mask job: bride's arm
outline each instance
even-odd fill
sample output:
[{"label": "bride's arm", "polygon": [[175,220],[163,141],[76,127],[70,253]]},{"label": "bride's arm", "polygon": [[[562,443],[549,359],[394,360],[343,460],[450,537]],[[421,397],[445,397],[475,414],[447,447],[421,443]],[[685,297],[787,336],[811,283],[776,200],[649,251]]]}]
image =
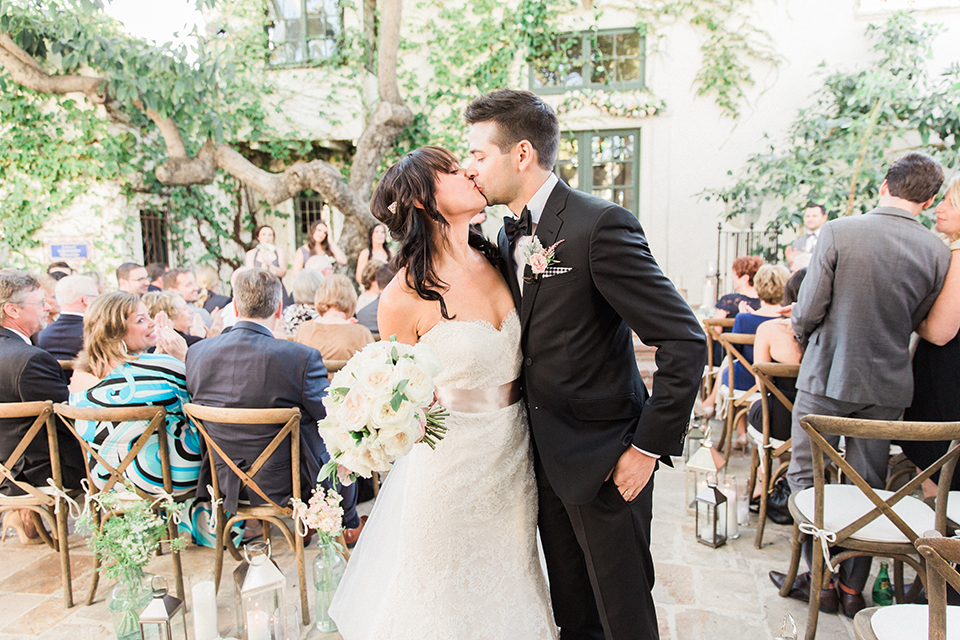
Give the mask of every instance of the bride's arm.
[{"label": "bride's arm", "polygon": [[925,320],[918,327],[917,332],[921,337],[937,345],[944,345],[955,337],[960,329],[960,250],[953,250],[951,254],[951,262],[943,285],[938,297]]},{"label": "bride's arm", "polygon": [[381,294],[378,305],[377,322],[381,339],[388,340],[395,335],[397,341],[408,344],[416,344],[419,338],[417,327],[420,319],[421,306],[415,293],[403,286],[405,275],[402,269]]}]

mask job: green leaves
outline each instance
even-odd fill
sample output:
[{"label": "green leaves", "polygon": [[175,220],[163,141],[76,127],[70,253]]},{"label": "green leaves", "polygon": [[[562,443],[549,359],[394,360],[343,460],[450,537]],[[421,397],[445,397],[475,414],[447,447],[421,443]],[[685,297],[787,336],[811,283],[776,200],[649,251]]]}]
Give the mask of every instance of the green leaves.
[{"label": "green leaves", "polygon": [[802,221],[799,211],[809,202],[823,203],[831,217],[866,211],[874,206],[885,171],[894,158],[913,148],[926,150],[948,166],[956,165],[960,148],[960,69],[955,65],[939,78],[932,78],[926,69],[930,43],[940,27],[918,24],[906,13],[896,13],[883,25],[871,25],[868,29],[878,59],[861,71],[825,73],[815,106],[800,110],[785,138],[750,157],[732,186],[704,191],[707,199],[716,198],[727,204],[727,218],[753,212],[765,202],[776,206],[772,224],[797,228]]}]

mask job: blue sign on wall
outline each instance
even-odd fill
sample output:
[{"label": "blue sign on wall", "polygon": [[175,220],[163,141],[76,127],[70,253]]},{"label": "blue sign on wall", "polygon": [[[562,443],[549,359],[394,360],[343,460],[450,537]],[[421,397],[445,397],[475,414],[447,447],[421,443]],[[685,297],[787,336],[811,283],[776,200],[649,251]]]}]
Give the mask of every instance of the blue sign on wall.
[{"label": "blue sign on wall", "polygon": [[88,244],[50,244],[51,254],[53,258],[69,259],[88,258]]}]

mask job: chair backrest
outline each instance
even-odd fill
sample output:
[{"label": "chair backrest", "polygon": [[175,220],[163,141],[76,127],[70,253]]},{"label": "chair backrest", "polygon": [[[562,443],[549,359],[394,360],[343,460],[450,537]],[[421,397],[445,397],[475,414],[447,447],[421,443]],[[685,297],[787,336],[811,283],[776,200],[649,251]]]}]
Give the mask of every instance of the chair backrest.
[{"label": "chair backrest", "polygon": [[337,360],[331,359],[329,360],[324,360],[324,364],[329,374],[335,373],[341,370],[346,364],[349,360]]},{"label": "chair backrest", "polygon": [[[926,560],[927,579],[926,588],[928,603],[928,640],[947,640],[946,626],[947,583],[960,593],[960,573],[954,565],[960,562],[960,539],[938,536],[918,538],[914,543],[917,549]],[[926,536],[936,532],[929,532]]]},{"label": "chair backrest", "polygon": [[702,320],[702,324],[707,338],[708,360],[708,366],[713,367],[715,363],[713,361],[713,341],[718,338],[724,329],[729,329],[733,327],[735,320],[734,318],[707,318]]},{"label": "chair backrest", "polygon": [[75,366],[76,360],[70,359],[72,360],[58,360],[58,363],[64,371],[72,371]]},{"label": "chair backrest", "polygon": [[[960,452],[960,422],[909,422],[872,420],[813,415],[801,417],[800,424],[808,435],[812,444],[815,496],[814,525],[819,529],[823,529],[824,508],[823,503],[825,480],[824,455],[834,462],[838,468],[875,506],[868,512],[836,533],[836,545],[883,514],[913,544],[923,532],[917,533],[893,510],[893,506],[903,498],[910,495],[928,478],[940,470],[936,503],[935,528],[943,534],[946,528],[946,506],[951,482]],[[868,439],[922,441],[952,441],[948,451],[886,500],[882,499],[850,465],[837,449],[824,438],[822,434]]]},{"label": "chair backrest", "polygon": [[[162,406],[78,407],[58,402],[54,407],[55,414],[60,417],[74,436],[87,456],[95,460],[110,476],[99,491],[108,491],[114,488],[117,483],[124,484],[124,473],[152,436],[156,434],[159,446],[164,489],[169,494],[172,490],[172,479],[165,419],[167,410]],[[75,424],[78,419],[97,423],[106,422],[119,422],[146,421],[147,425],[120,463],[115,467],[105,460],[91,443],[80,435]],[[156,497],[137,487],[133,487],[141,498],[150,499]],[[96,486],[87,463],[87,477],[92,487]]]},{"label": "chair backrest", "polygon": [[764,363],[754,363],[751,368],[760,387],[761,394],[762,424],[764,443],[768,443],[770,438],[770,395],[774,396],[781,405],[790,413],[793,409],[793,403],[775,384],[775,378],[798,378],[800,364]]},{"label": "chair backrest", "polygon": [[[734,370],[734,363],[739,362],[749,372],[752,367],[752,363],[734,345],[754,345],[756,337],[755,334],[729,333],[725,333],[718,337],[727,354],[729,365],[728,379],[731,392],[734,388],[735,381]],[[755,392],[758,388],[755,382],[743,395],[748,396]]]},{"label": "chair backrest", "polygon": [[[0,419],[35,418],[32,424],[7,459],[0,464],[0,475],[11,482],[25,493],[33,497],[41,504],[53,504],[56,498],[41,491],[32,485],[16,479],[13,470],[23,455],[42,429],[46,427],[52,478],[56,487],[62,489],[62,480],[59,457],[59,451],[53,407],[51,400],[19,403],[0,403]],[[4,496],[0,496],[1,503]]]},{"label": "chair backrest", "polygon": [[[290,438],[292,496],[297,499],[301,498],[300,485],[300,445],[299,432],[301,412],[299,408],[273,408],[269,409],[249,408],[218,408],[189,403],[184,406],[184,412],[201,434],[206,444],[224,463],[230,471],[238,477],[241,483],[241,489],[245,487],[257,494],[267,503],[287,515],[292,515],[292,508],[279,505],[266,495],[253,478],[286,438]],[[204,421],[228,424],[248,425],[261,424],[282,424],[284,425],[246,471],[242,470],[224,451],[204,426]],[[219,500],[221,496],[219,481],[212,453],[209,457],[214,500]]]}]

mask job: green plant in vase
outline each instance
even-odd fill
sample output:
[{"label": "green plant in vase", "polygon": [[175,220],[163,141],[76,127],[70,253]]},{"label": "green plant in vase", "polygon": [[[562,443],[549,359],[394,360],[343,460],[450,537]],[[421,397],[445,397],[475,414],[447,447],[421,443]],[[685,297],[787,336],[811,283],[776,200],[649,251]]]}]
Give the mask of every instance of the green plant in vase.
[{"label": "green plant in vase", "polygon": [[170,496],[163,496],[152,502],[142,499],[129,484],[125,490],[111,491],[98,494],[95,501],[99,506],[102,519],[99,526],[94,525],[91,510],[85,511],[78,522],[78,532],[91,535],[89,544],[100,560],[98,571],[107,577],[119,581],[111,593],[108,604],[118,640],[131,640],[139,638],[138,615],[151,601],[151,591],[143,583],[144,569],[161,542],[169,542],[173,551],[183,550],[185,543],[178,538],[164,541],[163,537],[167,530],[166,518],[175,517],[181,507]]}]

